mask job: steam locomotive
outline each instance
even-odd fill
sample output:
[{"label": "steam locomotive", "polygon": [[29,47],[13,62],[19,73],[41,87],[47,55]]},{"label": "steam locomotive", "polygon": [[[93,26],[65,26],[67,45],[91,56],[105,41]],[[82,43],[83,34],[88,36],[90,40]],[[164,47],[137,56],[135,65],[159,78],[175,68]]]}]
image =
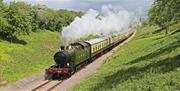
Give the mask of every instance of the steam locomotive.
[{"label": "steam locomotive", "polygon": [[60,50],[56,53],[55,53],[54,57],[55,65],[51,66],[50,68],[46,69],[45,75],[45,79],[63,79],[71,76],[72,75],[79,69],[83,66],[91,62],[98,57],[109,51],[116,46],[129,37],[134,33],[134,31],[130,31],[122,34],[115,34],[104,37],[94,39],[87,41],[76,42],[69,45],[67,47],[61,46],[61,50]]}]

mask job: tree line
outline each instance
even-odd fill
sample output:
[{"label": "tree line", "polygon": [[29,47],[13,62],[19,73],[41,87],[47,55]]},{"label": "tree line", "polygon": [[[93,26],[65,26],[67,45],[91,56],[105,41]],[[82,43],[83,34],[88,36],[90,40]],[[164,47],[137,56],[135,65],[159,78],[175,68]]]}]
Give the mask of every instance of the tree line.
[{"label": "tree line", "polygon": [[168,29],[170,25],[175,24],[180,22],[180,0],[154,0],[154,2],[148,13],[149,18],[149,22],[152,24],[155,24],[159,26],[163,29],[167,31],[165,31],[167,35],[168,32],[170,30]]},{"label": "tree line", "polygon": [[61,31],[63,26],[67,26],[68,25],[73,21],[76,16],[82,16],[83,13],[82,12],[78,12],[67,10],[55,10],[48,8],[44,5],[38,5],[40,4],[35,5],[31,5],[23,2],[12,2],[9,4],[4,3],[3,0],[0,0],[0,37],[7,38],[7,39],[10,38],[20,35],[28,35],[32,32],[40,31],[44,30],[55,31]]}]

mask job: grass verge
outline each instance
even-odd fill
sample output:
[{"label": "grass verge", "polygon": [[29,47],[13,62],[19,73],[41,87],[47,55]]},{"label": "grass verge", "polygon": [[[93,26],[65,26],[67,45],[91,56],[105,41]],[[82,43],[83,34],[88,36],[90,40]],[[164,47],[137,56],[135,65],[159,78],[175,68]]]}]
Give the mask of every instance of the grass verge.
[{"label": "grass verge", "polygon": [[10,43],[6,41],[2,40],[0,40],[0,81],[6,81],[6,84],[16,81],[32,74],[43,70],[49,66],[53,63],[53,54],[58,50],[59,42],[59,33],[57,32],[44,31],[40,32],[32,33],[31,35],[27,36],[22,36],[18,37],[19,40],[14,43]]}]

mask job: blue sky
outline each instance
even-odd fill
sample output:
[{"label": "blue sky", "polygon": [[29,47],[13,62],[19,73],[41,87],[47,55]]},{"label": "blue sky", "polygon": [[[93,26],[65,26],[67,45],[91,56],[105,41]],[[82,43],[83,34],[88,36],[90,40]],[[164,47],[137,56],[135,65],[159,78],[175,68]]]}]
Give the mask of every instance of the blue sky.
[{"label": "blue sky", "polygon": [[[48,6],[49,8],[56,9],[68,9],[82,11],[86,11],[90,9],[93,9],[100,10],[101,6],[104,5],[109,5],[121,7],[129,11],[133,12],[138,16],[145,16],[147,14],[147,10],[149,9],[153,2],[153,0],[15,0],[16,1],[21,1],[33,4],[42,4]],[[13,0],[4,0],[4,2],[10,3],[8,2],[15,1]]]}]

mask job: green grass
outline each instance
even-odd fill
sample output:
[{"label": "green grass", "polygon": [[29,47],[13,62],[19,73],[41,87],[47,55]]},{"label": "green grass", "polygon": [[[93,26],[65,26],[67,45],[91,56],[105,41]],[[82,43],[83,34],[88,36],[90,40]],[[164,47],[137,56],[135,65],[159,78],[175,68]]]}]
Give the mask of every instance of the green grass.
[{"label": "green grass", "polygon": [[9,83],[16,81],[32,74],[43,70],[53,64],[53,56],[54,54],[58,49],[60,41],[58,32],[43,31],[41,32],[32,33],[31,35],[23,36],[18,37],[18,38],[20,41],[16,43],[11,43],[4,40],[0,40],[0,79],[6,80]]},{"label": "green grass", "polygon": [[81,41],[85,41],[97,38],[101,37],[98,35],[89,35],[89,36],[82,38],[78,39]]},{"label": "green grass", "polygon": [[110,57],[106,60],[105,59],[105,64],[102,65],[101,68],[91,75],[86,79],[82,81],[76,86],[71,90],[76,91],[179,91],[180,89],[180,24],[178,24],[170,27],[171,32],[167,35],[166,36],[163,30],[163,32],[158,30],[158,27],[150,26],[139,29],[134,39],[129,42],[118,49],[118,51],[116,52]]}]

